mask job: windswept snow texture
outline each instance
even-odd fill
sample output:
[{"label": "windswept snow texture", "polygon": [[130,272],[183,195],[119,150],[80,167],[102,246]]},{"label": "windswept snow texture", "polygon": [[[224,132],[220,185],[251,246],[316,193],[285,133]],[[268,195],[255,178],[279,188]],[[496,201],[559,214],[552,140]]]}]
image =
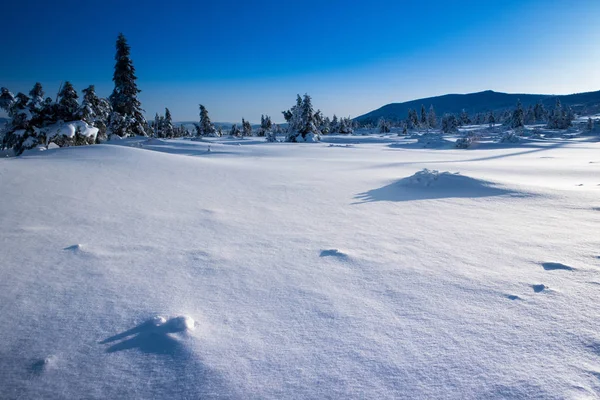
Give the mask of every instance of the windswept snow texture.
[{"label": "windswept snow texture", "polygon": [[92,146],[63,148],[0,159],[0,399],[505,399],[509,398],[591,399],[600,397],[600,237],[600,144],[595,137],[528,141],[518,144],[481,143],[477,149],[425,148],[417,140],[389,135],[323,137],[322,143],[268,143],[255,139],[156,140],[128,139]]}]

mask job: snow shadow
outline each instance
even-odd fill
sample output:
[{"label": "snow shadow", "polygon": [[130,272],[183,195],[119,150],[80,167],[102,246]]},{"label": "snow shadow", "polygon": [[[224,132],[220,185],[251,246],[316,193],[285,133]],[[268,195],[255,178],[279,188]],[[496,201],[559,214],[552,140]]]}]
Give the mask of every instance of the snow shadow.
[{"label": "snow shadow", "polygon": [[337,249],[328,249],[326,250],[322,250],[320,253],[320,257],[331,257],[344,258],[348,258],[348,256],[346,253],[342,252]]},{"label": "snow shadow", "polygon": [[545,270],[549,271],[556,270],[565,270],[572,271],[576,269],[574,268],[561,263],[551,262],[545,262],[541,264],[544,269]]},{"label": "snow shadow", "polygon": [[[130,350],[136,350],[150,356],[158,356],[163,369],[171,371],[172,379],[169,385],[165,385],[163,380],[149,381],[146,390],[147,398],[179,398],[202,399],[214,398],[225,399],[235,399],[242,398],[221,374],[205,364],[189,345],[187,338],[181,334],[193,328],[193,320],[183,317],[179,317],[166,320],[161,317],[156,317],[130,329],[103,340],[100,344],[112,344],[105,353],[113,353]],[[142,359],[140,368],[145,368]]]},{"label": "snow shadow", "polygon": [[498,196],[527,197],[529,194],[508,189],[491,182],[449,172],[439,173],[435,171],[423,170],[412,176],[404,178],[380,188],[370,190],[356,195],[354,204],[359,204],[382,201],[397,202],[420,200],[444,199],[453,198],[476,198]]},{"label": "snow shadow", "polygon": [[185,350],[183,344],[176,338],[169,334],[184,332],[186,328],[177,317],[165,322],[155,319],[149,320],[133,328],[121,333],[108,338],[100,343],[103,344],[118,342],[107,349],[106,352],[110,353],[132,349],[138,349],[145,353],[175,355]]}]

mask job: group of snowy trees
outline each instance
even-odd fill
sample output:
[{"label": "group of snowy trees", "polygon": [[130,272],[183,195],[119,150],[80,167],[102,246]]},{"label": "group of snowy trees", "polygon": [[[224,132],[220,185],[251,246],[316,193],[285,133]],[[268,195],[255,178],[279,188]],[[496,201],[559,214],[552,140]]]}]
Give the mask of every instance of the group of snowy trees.
[{"label": "group of snowy trees", "polygon": [[5,127],[1,148],[13,148],[17,154],[41,144],[46,145],[51,141],[60,146],[92,144],[106,135],[108,118],[112,113],[112,108],[108,100],[97,98],[93,84],[83,91],[83,102],[79,104],[79,96],[71,83],[67,81],[62,86],[55,101],[49,97],[44,98],[45,93],[41,84],[37,82],[28,94],[19,93],[15,96],[6,88],[1,88],[0,99],[0,108],[8,114],[10,120]]},{"label": "group of snowy trees", "polygon": [[282,112],[283,115],[288,125],[285,141],[290,142],[312,142],[320,140],[321,134],[330,134],[334,133],[349,134],[353,132],[353,121],[349,118],[338,118],[335,114],[331,120],[327,117],[323,117],[321,110],[314,111],[311,98],[307,93],[302,97],[297,94],[296,104],[288,110]]},{"label": "group of snowy trees", "polygon": [[527,111],[524,110],[520,101],[518,101],[516,107],[513,111],[510,119],[505,122],[513,129],[522,129],[526,124],[545,123],[548,129],[566,129],[572,125],[575,115],[571,107],[563,108],[559,98],[557,98],[554,109],[550,112],[546,111],[543,105],[539,103],[534,106],[530,106]]},{"label": "group of snowy trees", "polygon": [[[519,100],[514,110],[507,109],[497,115],[492,111],[485,113],[478,113],[471,117],[464,108],[459,114],[445,113],[439,123],[442,132],[447,133],[457,132],[459,127],[473,124],[477,125],[488,124],[492,127],[499,123],[514,129],[518,129],[531,124],[546,124],[548,129],[565,129],[572,125],[574,114],[570,107],[563,108],[558,98],[553,110],[547,111],[541,102],[524,109]],[[427,113],[422,105],[420,113],[410,108],[406,120],[394,121],[382,118],[378,121],[377,128],[380,133],[387,133],[395,126],[403,128],[402,132],[406,133],[410,130],[434,129],[438,127],[438,118],[432,105]],[[363,127],[369,128],[373,126],[367,125]]]},{"label": "group of snowy trees", "polygon": [[131,135],[148,135],[151,131],[145,119],[137,96],[140,91],[137,87],[135,72],[130,56],[130,49],[124,36],[120,34],[116,42],[115,68],[113,78],[114,90],[108,99],[98,98],[93,84],[82,91],[83,97],[80,104],[78,93],[68,80],[62,85],[55,101],[49,97],[44,98],[44,93],[41,83],[36,83],[28,95],[19,92],[15,97],[7,88],[1,88],[0,99],[0,108],[6,112],[10,119],[3,132],[2,148],[13,148],[16,154],[39,145],[47,145],[52,142],[60,146],[91,144],[106,139],[107,135],[117,135],[123,137]]},{"label": "group of snowy trees", "polygon": [[178,128],[173,125],[172,117],[169,109],[165,107],[165,112],[164,116],[160,116],[156,113],[154,121],[150,123],[151,135],[158,138],[174,138],[188,136],[189,132],[184,125],[180,125]]}]

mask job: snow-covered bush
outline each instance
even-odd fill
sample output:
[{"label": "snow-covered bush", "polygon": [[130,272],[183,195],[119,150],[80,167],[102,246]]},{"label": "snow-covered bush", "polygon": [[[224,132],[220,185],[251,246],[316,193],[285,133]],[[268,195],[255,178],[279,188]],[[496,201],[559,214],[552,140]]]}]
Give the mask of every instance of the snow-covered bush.
[{"label": "snow-covered bush", "polygon": [[521,137],[514,132],[516,131],[508,131],[499,137],[499,143],[518,143],[521,141]]},{"label": "snow-covered bush", "polygon": [[466,149],[470,147],[473,142],[473,140],[471,137],[467,136],[460,138],[455,142],[455,147],[461,149]]},{"label": "snow-covered bush", "polygon": [[428,132],[421,134],[416,134],[412,137],[417,137],[417,143],[424,145],[426,147],[438,147],[448,143],[439,133]]},{"label": "snow-covered bush", "polygon": [[268,131],[266,135],[265,136],[267,142],[275,142],[279,141],[277,139],[276,133],[273,131]]}]

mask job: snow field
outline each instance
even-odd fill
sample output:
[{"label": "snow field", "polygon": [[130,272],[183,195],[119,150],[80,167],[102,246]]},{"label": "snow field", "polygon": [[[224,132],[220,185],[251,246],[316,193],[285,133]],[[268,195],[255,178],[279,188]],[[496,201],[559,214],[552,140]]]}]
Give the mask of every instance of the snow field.
[{"label": "snow field", "polygon": [[108,145],[55,149],[0,160],[1,208],[0,311],[5,316],[0,347],[0,397],[5,398],[383,398],[598,398],[600,391],[600,341],[597,300],[600,272],[597,227],[600,220],[600,144],[591,139],[531,141],[515,146],[483,144],[477,149],[423,148],[417,141],[390,136],[324,137],[324,143],[308,144],[263,143],[251,140],[210,139],[203,141],[131,139]]}]

